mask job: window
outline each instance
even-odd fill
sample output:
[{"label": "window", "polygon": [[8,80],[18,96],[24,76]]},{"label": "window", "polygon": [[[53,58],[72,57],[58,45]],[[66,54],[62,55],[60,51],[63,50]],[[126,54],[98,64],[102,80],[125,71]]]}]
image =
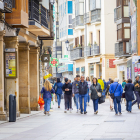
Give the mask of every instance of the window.
[{"label": "window", "polygon": [[16,0],[12,0],[12,8],[16,8]]},{"label": "window", "polygon": [[122,4],[122,0],[117,0],[117,7],[121,6]]},{"label": "window", "polygon": [[123,6],[123,12],[124,10],[123,17],[129,17],[129,7],[127,6]]},{"label": "window", "polygon": [[127,5],[128,7],[129,1],[130,0],[124,0],[124,4],[122,5]]},{"label": "window", "polygon": [[130,38],[130,29],[124,29],[124,38]]},{"label": "window", "polygon": [[73,29],[68,29],[68,35],[73,35]]},{"label": "window", "polygon": [[59,28],[56,28],[57,38],[59,38]]},{"label": "window", "polygon": [[129,53],[129,42],[126,42],[126,53]]},{"label": "window", "polygon": [[73,2],[72,1],[68,1],[68,14],[72,14],[73,12]]},{"label": "window", "polygon": [[57,58],[60,59],[62,58],[62,55],[57,55]]},{"label": "window", "polygon": [[69,24],[72,24],[72,15],[69,15]]}]

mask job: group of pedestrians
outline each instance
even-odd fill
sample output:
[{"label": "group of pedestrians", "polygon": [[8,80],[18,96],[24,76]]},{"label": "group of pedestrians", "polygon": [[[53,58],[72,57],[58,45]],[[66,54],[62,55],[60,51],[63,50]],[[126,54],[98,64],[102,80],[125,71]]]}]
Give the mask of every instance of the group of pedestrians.
[{"label": "group of pedestrians", "polygon": [[[110,108],[111,112],[114,108],[116,115],[120,114],[121,116],[121,99],[123,94],[125,94],[126,104],[126,109],[129,113],[130,112],[132,111],[132,107],[137,101],[139,110],[140,108],[140,85],[139,76],[136,76],[136,79],[133,85],[131,79],[129,79],[125,82],[127,83],[119,84],[119,80],[115,77],[114,81],[110,78],[108,82],[106,82],[100,78],[93,78],[91,83],[89,77],[86,77],[86,81],[84,76],[77,75],[72,84],[68,78],[64,78],[65,84],[61,83],[60,78],[57,78],[57,80],[53,87],[52,86],[49,81],[45,81],[44,87],[42,88],[41,93],[43,97],[45,103],[44,108],[44,114],[46,114],[50,115],[49,110],[50,112],[50,106],[52,98],[51,93],[55,93],[57,97],[58,107],[59,109],[60,107],[61,101],[61,97],[64,91],[64,102],[65,108],[64,113],[66,113],[69,108],[71,113],[72,111],[72,97],[74,97],[74,102],[76,106],[77,111],[76,111],[78,114],[79,110],[81,114],[87,114],[87,105],[89,105],[90,99],[94,102],[93,103],[94,114],[98,114],[98,106],[100,97],[104,94],[107,95],[107,93],[109,98],[110,104]],[[134,94],[135,92],[136,99],[133,103],[134,98]]]}]

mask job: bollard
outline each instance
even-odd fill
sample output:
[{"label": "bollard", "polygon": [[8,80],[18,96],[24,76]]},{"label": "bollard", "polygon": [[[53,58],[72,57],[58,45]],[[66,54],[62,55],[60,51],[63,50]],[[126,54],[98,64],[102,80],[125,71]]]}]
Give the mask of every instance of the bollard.
[{"label": "bollard", "polygon": [[10,94],[9,97],[9,122],[15,122],[16,120],[16,96],[12,94]]}]

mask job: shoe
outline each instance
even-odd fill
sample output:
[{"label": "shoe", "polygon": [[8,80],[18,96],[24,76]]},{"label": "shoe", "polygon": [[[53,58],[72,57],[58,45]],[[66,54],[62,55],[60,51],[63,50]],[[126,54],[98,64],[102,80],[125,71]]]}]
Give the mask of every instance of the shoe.
[{"label": "shoe", "polygon": [[69,109],[66,110],[69,111]]},{"label": "shoe", "polygon": [[77,114],[78,112],[78,108],[76,112]]},{"label": "shoe", "polygon": [[49,116],[52,114],[48,113],[48,117]]},{"label": "shoe", "polygon": [[46,115],[46,111],[44,111],[45,116]]},{"label": "shoe", "polygon": [[83,114],[83,112],[79,112],[82,114]]},{"label": "shoe", "polygon": [[60,108],[60,106],[57,107]]},{"label": "shoe", "polygon": [[97,109],[96,114],[98,114],[98,110]]},{"label": "shoe", "polygon": [[89,107],[89,102],[88,105]]},{"label": "shoe", "polygon": [[96,112],[93,113],[96,114]]},{"label": "shoe", "polygon": [[119,111],[119,115],[122,115],[121,111],[120,113]]},{"label": "shoe", "polygon": [[119,114],[116,113],[115,115],[117,116]]},{"label": "shoe", "polygon": [[65,110],[64,113],[67,113],[67,110]]},{"label": "shoe", "polygon": [[87,114],[87,110],[86,112],[83,113],[86,114]]}]

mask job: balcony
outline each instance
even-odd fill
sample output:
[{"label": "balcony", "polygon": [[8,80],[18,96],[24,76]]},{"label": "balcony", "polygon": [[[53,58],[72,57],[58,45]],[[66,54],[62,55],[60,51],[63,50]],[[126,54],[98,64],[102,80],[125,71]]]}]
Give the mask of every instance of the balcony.
[{"label": "balcony", "polygon": [[31,32],[37,36],[50,36],[51,32],[50,34],[50,29],[48,29],[49,27],[47,20],[47,12],[48,12],[46,8],[45,8],[41,5],[39,5],[39,0],[30,0],[29,3],[29,27],[30,28],[27,30]]},{"label": "balcony", "polygon": [[22,0],[18,1],[20,0],[15,0],[13,4],[13,6],[12,13],[6,13],[5,15],[5,19],[7,23],[11,25],[15,28],[28,28],[28,0]]},{"label": "balcony", "polygon": [[92,46],[88,46],[84,48],[84,57],[94,56],[99,55],[100,55],[100,47],[97,45],[90,45]]},{"label": "balcony", "polygon": [[0,0],[0,11],[4,13],[11,13],[12,11],[12,0]]},{"label": "balcony", "polygon": [[84,14],[84,24],[87,24],[91,22],[90,13],[91,12],[88,12]]},{"label": "balcony", "polygon": [[97,10],[92,10],[91,13],[91,23],[94,24],[99,24],[101,21],[101,9],[95,9]]},{"label": "balcony", "polygon": [[84,16],[82,15],[78,15],[80,16],[76,16],[76,18],[72,19],[72,27],[75,28],[79,26],[79,27],[83,27],[84,25]]},{"label": "balcony", "polygon": [[78,48],[74,48],[70,50],[70,58],[72,61],[84,58],[84,47],[76,47]]},{"label": "balcony", "polygon": [[115,57],[127,57],[131,56],[131,41],[127,42],[116,43],[115,46]]}]

